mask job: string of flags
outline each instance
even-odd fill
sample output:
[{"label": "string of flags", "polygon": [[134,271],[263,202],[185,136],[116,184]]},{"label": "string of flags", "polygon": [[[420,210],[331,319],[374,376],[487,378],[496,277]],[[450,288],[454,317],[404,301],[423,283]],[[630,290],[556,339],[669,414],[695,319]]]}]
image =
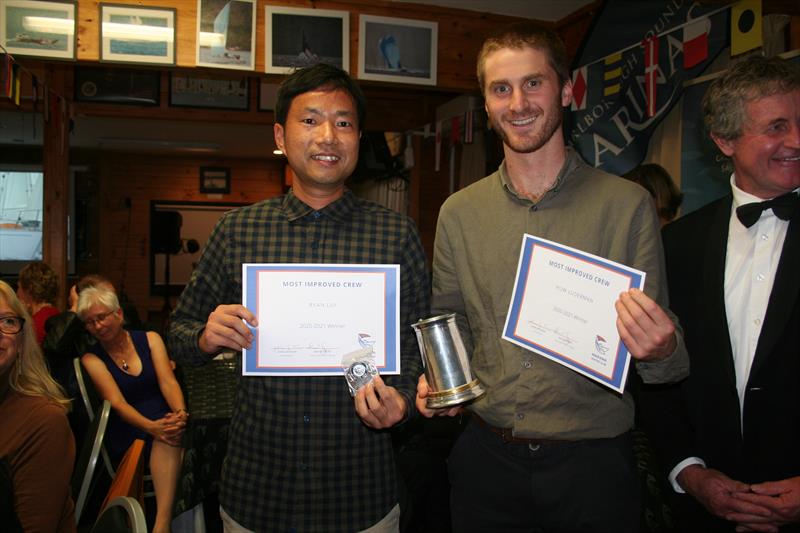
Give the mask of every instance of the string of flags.
[{"label": "string of flags", "polygon": [[[647,116],[652,117],[656,115],[657,81],[659,62],[659,39],[682,29],[683,68],[687,70],[705,61],[709,54],[709,36],[712,16],[727,9],[731,9],[730,26],[730,55],[738,55],[762,46],[761,17],[761,0],[742,0],[730,6],[726,6],[656,35],[650,35],[641,42],[612,53],[602,59],[604,67],[602,98],[612,97],[619,93],[621,86],[620,82],[623,72],[623,53],[640,46],[644,51],[644,73],[647,108]],[[579,67],[572,72],[573,94],[572,111],[586,110],[589,85],[588,68],[596,61]]]},{"label": "string of flags", "polygon": [[[23,99],[31,101],[33,113],[39,113],[41,103],[41,112],[45,123],[53,122],[55,128],[60,131],[60,145],[62,155],[65,149],[67,134],[67,128],[70,122],[68,115],[73,111],[65,98],[49,88],[48,84],[40,81],[37,75],[24,67],[0,44],[0,98],[6,98],[12,101],[19,108]],[[23,96],[23,76],[31,79],[29,96]]]}]

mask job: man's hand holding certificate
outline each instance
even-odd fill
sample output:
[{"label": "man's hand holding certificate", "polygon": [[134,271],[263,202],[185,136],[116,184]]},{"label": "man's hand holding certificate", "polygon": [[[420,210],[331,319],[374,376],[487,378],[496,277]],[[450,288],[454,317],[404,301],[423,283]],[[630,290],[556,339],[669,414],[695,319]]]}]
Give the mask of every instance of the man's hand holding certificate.
[{"label": "man's hand holding certificate", "polygon": [[[631,354],[623,342],[617,327],[618,315],[615,305],[621,293],[644,286],[645,273],[581,251],[529,235],[524,236],[515,285],[504,329],[503,338],[551,359],[620,392],[624,389]],[[629,324],[634,334],[622,329],[630,339],[644,336],[635,327],[644,312],[640,307],[629,306],[635,317],[628,311],[628,306],[623,305],[623,309],[628,315],[619,314],[621,322]],[[653,302],[642,293],[643,299]]]}]

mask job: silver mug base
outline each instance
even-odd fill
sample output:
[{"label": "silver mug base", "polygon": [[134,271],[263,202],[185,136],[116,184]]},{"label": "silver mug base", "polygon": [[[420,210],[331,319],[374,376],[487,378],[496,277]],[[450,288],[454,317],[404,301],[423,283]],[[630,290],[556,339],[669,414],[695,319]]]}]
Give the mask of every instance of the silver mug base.
[{"label": "silver mug base", "polygon": [[426,401],[426,406],[431,409],[437,409],[455,406],[475,399],[483,395],[485,391],[481,386],[478,380],[474,379],[470,383],[442,391],[431,392]]}]

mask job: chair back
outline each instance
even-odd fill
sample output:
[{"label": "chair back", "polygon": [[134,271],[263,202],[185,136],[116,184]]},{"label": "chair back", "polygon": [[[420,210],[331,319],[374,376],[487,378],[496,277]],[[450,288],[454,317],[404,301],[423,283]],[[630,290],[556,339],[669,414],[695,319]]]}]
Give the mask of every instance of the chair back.
[{"label": "chair back", "polygon": [[144,450],[145,442],[141,439],[135,439],[124,455],[117,468],[116,473],[105,499],[101,507],[101,512],[111,501],[120,496],[127,496],[135,498],[143,507],[144,503],[143,501],[144,457]]},{"label": "chair back", "polygon": [[[101,399],[95,388],[91,379],[87,379],[83,371],[82,364],[79,357],[73,360],[76,379],[83,402],[90,422],[93,421],[101,403]],[[115,468],[104,445],[101,449],[101,455],[102,459],[110,478],[114,479],[115,473]]]},{"label": "chair back", "polygon": [[141,505],[136,499],[126,496],[119,496],[110,501],[107,507],[104,508],[91,530],[91,533],[147,533],[147,526],[145,516]]},{"label": "chair back", "polygon": [[98,457],[100,456],[111,408],[110,402],[106,400],[102,404],[98,414],[91,423],[90,429],[86,436],[73,471],[71,483],[73,497],[75,501],[75,513],[76,523],[80,522],[81,514],[87,501],[94,478]]},{"label": "chair back", "polygon": [[74,358],[73,361],[74,370],[80,394],[90,422],[94,420],[96,411],[100,404],[100,398],[96,391],[92,382],[86,379],[84,375],[80,358]]}]

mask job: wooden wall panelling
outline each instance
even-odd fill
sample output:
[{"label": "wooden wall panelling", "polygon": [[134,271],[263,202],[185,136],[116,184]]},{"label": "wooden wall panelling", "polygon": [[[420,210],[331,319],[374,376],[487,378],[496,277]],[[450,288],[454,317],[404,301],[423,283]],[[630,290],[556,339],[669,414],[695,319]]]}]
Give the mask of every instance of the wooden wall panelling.
[{"label": "wooden wall panelling", "polygon": [[[124,286],[125,291],[138,308],[141,316],[147,317],[149,311],[161,310],[164,298],[150,295],[150,253],[149,234],[150,200],[253,203],[281,193],[282,163],[265,160],[231,160],[212,158],[191,158],[159,156],[141,156],[105,153],[100,155],[98,165],[100,177],[100,222],[103,226],[100,242],[100,261],[102,272],[118,287]],[[231,169],[231,193],[223,195],[207,195],[199,193],[199,166],[225,166]]]},{"label": "wooden wall panelling", "polygon": [[[66,115],[62,115],[60,109],[51,109],[51,120],[44,123],[42,158],[42,166],[44,175],[43,224],[43,258],[58,274],[60,287],[66,286],[67,258],[67,225],[69,185],[69,129]],[[62,70],[47,68],[45,78],[48,84],[58,92],[63,85]],[[61,290],[55,303],[60,309],[65,306],[64,294]]]}]

